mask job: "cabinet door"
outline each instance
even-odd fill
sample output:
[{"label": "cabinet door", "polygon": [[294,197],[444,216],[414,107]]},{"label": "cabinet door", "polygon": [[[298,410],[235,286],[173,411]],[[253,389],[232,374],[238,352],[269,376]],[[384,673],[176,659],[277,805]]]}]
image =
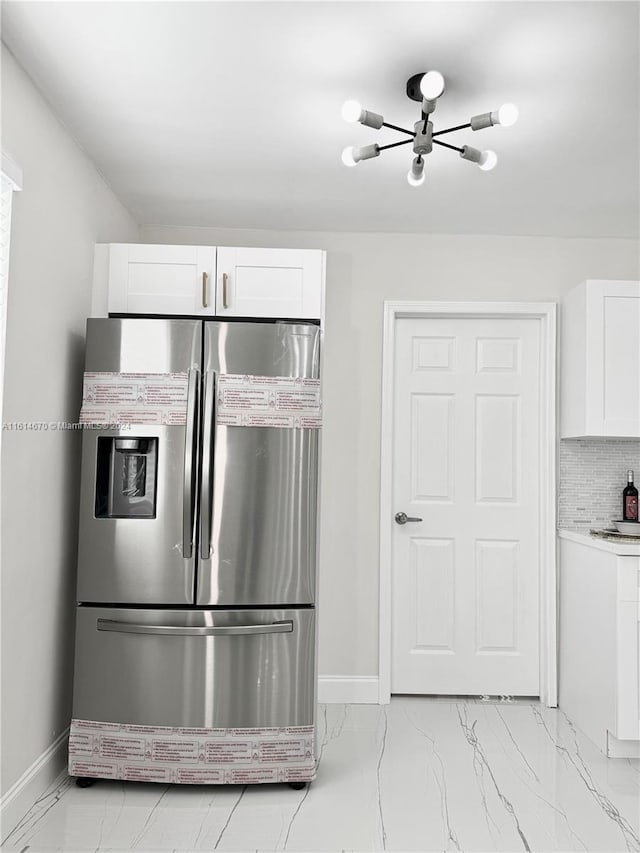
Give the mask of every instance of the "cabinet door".
[{"label": "cabinet door", "polygon": [[109,294],[108,309],[110,313],[157,315],[213,315],[215,311],[215,269],[216,251],[214,247],[174,246],[134,244],[112,244],[110,248],[109,267]]},{"label": "cabinet door", "polygon": [[617,677],[616,722],[615,736],[622,740],[640,740],[640,560],[636,557],[619,556],[618,563],[617,643]]},{"label": "cabinet door", "polygon": [[618,653],[617,668],[618,672],[616,706],[616,737],[623,740],[640,740],[639,674],[640,664],[640,602],[618,602],[618,620],[617,631]]},{"label": "cabinet door", "polygon": [[590,434],[608,436],[640,436],[640,285],[636,282],[588,281],[586,347],[587,369],[587,430]]},{"label": "cabinet door", "polygon": [[267,317],[286,319],[320,319],[322,312],[324,253],[319,250],[304,250],[220,247],[218,251],[216,300],[218,316]]}]

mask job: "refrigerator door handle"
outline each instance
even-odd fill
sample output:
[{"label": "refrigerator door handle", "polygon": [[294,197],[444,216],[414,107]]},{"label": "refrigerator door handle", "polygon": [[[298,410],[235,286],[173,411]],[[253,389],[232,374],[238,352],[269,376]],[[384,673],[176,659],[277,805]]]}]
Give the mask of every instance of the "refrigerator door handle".
[{"label": "refrigerator door handle", "polygon": [[184,465],[183,492],[183,533],[182,554],[185,559],[191,559],[193,555],[193,534],[195,510],[194,479],[194,468],[195,460],[194,447],[197,431],[198,392],[199,386],[199,368],[190,368],[188,374],[188,386]]},{"label": "refrigerator door handle", "polygon": [[293,632],[293,620],[288,620],[263,624],[223,626],[181,626],[140,624],[108,619],[97,619],[97,630],[124,633],[184,636],[224,636],[287,633]]},{"label": "refrigerator door handle", "polygon": [[207,371],[205,375],[203,416],[202,474],[201,479],[201,498],[200,502],[201,512],[200,556],[204,560],[210,559],[211,553],[211,526],[213,473],[212,468],[212,437],[214,428],[215,404],[215,371]]}]

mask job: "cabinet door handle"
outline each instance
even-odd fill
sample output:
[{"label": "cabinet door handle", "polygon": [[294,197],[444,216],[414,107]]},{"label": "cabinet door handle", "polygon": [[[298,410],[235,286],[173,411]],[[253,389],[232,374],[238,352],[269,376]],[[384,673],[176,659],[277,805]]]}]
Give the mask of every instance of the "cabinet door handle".
[{"label": "cabinet door handle", "polygon": [[201,300],[203,309],[208,307],[207,298],[207,284],[208,276],[207,272],[202,272],[202,296]]},{"label": "cabinet door handle", "polygon": [[226,309],[229,307],[228,302],[228,288],[227,290],[228,277],[227,273],[223,273],[222,277],[223,287],[223,296],[222,300],[223,304],[223,308]]}]

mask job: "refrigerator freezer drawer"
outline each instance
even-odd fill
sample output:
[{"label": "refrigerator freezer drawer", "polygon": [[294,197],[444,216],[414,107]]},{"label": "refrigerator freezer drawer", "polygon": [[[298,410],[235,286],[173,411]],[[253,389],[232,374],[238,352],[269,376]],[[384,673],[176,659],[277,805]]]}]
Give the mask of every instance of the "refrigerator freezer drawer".
[{"label": "refrigerator freezer drawer", "polygon": [[315,612],[312,608],[263,610],[186,611],[79,607],[77,621],[73,717],[82,720],[150,726],[221,728],[245,728],[311,726],[314,722],[315,692]]}]

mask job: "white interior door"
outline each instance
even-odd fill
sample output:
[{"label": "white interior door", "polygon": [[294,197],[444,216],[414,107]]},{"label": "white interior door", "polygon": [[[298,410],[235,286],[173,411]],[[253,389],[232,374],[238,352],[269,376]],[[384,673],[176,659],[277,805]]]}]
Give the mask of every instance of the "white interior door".
[{"label": "white interior door", "polygon": [[393,510],[421,520],[393,525],[392,560],[392,666],[391,689],[393,693],[539,695],[539,603],[540,331],[537,319],[425,319],[397,319],[395,361]]}]

